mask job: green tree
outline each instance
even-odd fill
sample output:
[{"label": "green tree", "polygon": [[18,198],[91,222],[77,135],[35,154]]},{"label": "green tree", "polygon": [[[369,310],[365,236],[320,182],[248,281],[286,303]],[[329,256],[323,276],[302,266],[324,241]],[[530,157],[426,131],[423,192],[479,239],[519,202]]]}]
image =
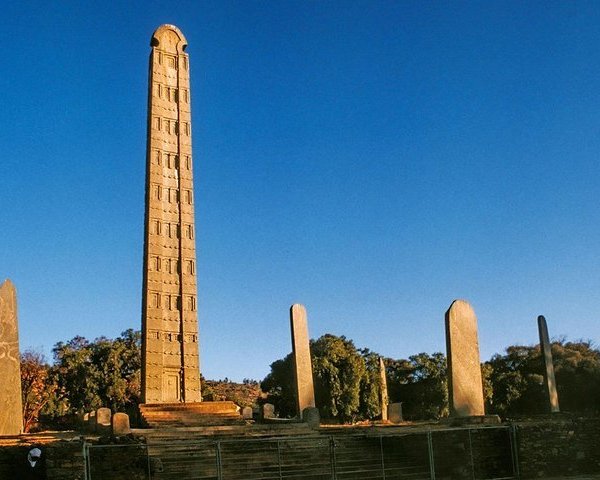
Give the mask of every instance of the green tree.
[{"label": "green tree", "polygon": [[380,356],[376,353],[365,348],[358,351],[364,359],[365,368],[365,372],[360,381],[360,403],[358,417],[362,419],[374,419],[381,415],[381,380],[379,360]]},{"label": "green tree", "polygon": [[58,387],[53,377],[50,373],[50,367],[42,354],[31,350],[27,350],[21,354],[20,368],[21,376],[22,398],[24,428],[24,432],[27,433],[37,428],[40,420],[40,417],[43,412],[57,414],[63,413],[57,407],[58,403],[57,392]]},{"label": "green tree", "polygon": [[115,411],[129,410],[139,403],[141,356],[140,351],[141,333],[133,330],[126,330],[121,336],[114,340],[101,337],[91,342],[79,336],[65,343],[59,342],[53,349],[55,364],[51,372],[57,380],[60,394],[68,404],[68,413],[73,414],[106,406]]},{"label": "green tree", "polygon": [[357,350],[352,341],[343,336],[338,337],[327,333],[315,341],[311,341],[311,349],[313,364],[313,372],[315,380],[315,397],[324,418],[337,419],[343,422],[350,422],[356,420],[359,416],[361,382],[366,373],[366,367],[364,359]]},{"label": "green tree", "polygon": [[[498,354],[493,356],[487,364],[491,371],[489,378],[492,388],[492,393],[488,401],[489,410],[502,416],[535,414],[547,412],[548,401],[543,378],[544,366],[539,346],[516,346],[507,347],[505,355]],[[589,341],[569,342],[562,339],[552,343],[552,352],[560,406],[562,411],[586,414],[598,413],[600,402],[600,353]]]},{"label": "green tree", "polygon": [[292,353],[283,358],[274,362],[270,365],[271,371],[260,384],[261,389],[267,393],[267,402],[273,404],[280,416],[290,418],[297,415],[296,396],[296,391],[294,383],[293,360]]},{"label": "green tree", "polygon": [[402,402],[403,414],[405,419],[415,420],[436,419],[448,415],[447,369],[445,356],[438,352],[433,354],[421,353],[411,356],[406,360],[402,359],[389,362],[387,368],[388,372],[390,401],[395,402]]}]

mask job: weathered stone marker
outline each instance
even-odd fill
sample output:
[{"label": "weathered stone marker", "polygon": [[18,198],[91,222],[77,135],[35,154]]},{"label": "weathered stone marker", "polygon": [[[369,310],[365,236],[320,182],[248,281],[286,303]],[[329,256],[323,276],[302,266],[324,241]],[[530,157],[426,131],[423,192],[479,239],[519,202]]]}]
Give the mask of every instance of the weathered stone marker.
[{"label": "weathered stone marker", "polygon": [[307,316],[305,306],[298,304],[293,304],[290,309],[290,317],[292,344],[297,395],[297,407],[298,415],[301,416],[305,409],[315,407],[315,402],[312,369],[307,322]]},{"label": "weathered stone marker", "polygon": [[96,410],[96,431],[99,433],[109,433],[111,429],[111,418],[112,416],[110,408],[102,407]]},{"label": "weathered stone marker", "polygon": [[319,410],[315,407],[307,407],[302,413],[302,421],[308,424],[309,427],[315,429],[320,426],[320,414]]},{"label": "weathered stone marker", "polygon": [[16,289],[10,280],[6,280],[0,287],[0,435],[15,435],[23,433],[22,401],[21,390],[20,362],[18,332]]},{"label": "weathered stone marker", "polygon": [[391,423],[400,423],[403,421],[402,412],[402,402],[395,403],[389,404],[387,409],[388,419]]},{"label": "weathered stone marker", "polygon": [[112,433],[116,436],[127,435],[131,433],[129,415],[125,413],[121,412],[116,412],[112,417]]},{"label": "weathered stone marker", "polygon": [[448,386],[450,413],[451,417],[462,417],[481,416],[485,415],[484,408],[483,391],[477,329],[477,319],[474,311],[470,304],[463,300],[455,300],[445,314],[446,340],[448,369]]},{"label": "weathered stone marker", "polygon": [[244,419],[251,420],[253,417],[253,412],[252,407],[248,406],[242,408],[242,418]]},{"label": "weathered stone marker", "polygon": [[262,407],[262,417],[265,419],[274,418],[275,416],[275,409],[274,405],[269,403],[265,403]]},{"label": "weathered stone marker", "polygon": [[541,352],[545,367],[544,376],[544,382],[548,393],[549,407],[551,413],[556,413],[560,412],[555,376],[554,371],[552,354],[547,325],[545,317],[540,315],[538,318],[538,327]]},{"label": "weathered stone marker", "polygon": [[385,366],[384,362],[382,357],[379,357],[380,384],[380,394],[381,416],[381,420],[385,422],[388,421],[388,407],[389,401],[387,383],[387,378]]}]

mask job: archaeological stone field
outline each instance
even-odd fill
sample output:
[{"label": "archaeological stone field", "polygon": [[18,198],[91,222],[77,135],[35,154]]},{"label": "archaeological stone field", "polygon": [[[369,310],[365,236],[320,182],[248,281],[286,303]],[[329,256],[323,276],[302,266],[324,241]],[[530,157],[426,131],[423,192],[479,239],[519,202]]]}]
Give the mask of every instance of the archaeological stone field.
[{"label": "archaeological stone field", "polygon": [[[518,479],[600,474],[600,419],[561,411],[549,331],[553,322],[540,315],[537,320],[543,365],[538,374],[543,378],[544,400],[539,402],[540,415],[505,418],[486,412],[478,332],[477,306],[466,300],[449,298],[447,312],[439,311],[439,330],[445,329],[449,415],[432,422],[409,421],[404,418],[402,400],[390,402],[391,381],[382,358],[377,361],[376,376],[380,414],[374,421],[343,424],[330,422],[316,396],[310,338],[311,309],[299,303],[280,313],[282,322],[289,325],[289,347],[293,377],[295,415],[281,415],[275,405],[264,401],[257,409],[227,400],[202,399],[198,318],[197,266],[196,231],[194,193],[203,183],[194,181],[190,72],[204,68],[193,63],[194,44],[189,48],[184,34],[175,25],[161,25],[151,36],[149,58],[145,203],[144,245],[135,254],[143,257],[141,325],[141,402],[136,412],[115,411],[106,406],[81,410],[75,429],[24,433],[19,347],[18,318],[19,287],[7,279],[0,287],[0,479],[45,478],[58,480],[141,479],[233,479]],[[402,328],[379,333],[402,339]],[[536,319],[528,319],[534,329]]]}]

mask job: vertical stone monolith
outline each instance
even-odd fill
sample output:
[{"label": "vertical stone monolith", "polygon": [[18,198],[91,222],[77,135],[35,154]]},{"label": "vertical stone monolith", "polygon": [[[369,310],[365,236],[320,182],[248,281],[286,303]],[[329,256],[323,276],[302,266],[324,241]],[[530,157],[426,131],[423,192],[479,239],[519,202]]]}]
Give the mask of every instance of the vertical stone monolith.
[{"label": "vertical stone monolith", "polygon": [[18,330],[17,304],[16,290],[11,281],[7,279],[0,287],[0,435],[17,435],[23,432],[22,400],[21,389],[20,362]]},{"label": "vertical stone monolith", "polygon": [[173,25],[162,25],[152,34],[149,64],[148,120],[146,168],[146,200],[142,311],[142,403],[200,402],[201,398],[198,339],[196,266],[193,175],[192,170],[190,72],[189,58],[186,52],[187,42],[181,31]]},{"label": "vertical stone monolith", "polygon": [[550,413],[556,413],[560,412],[554,369],[551,347],[546,320],[544,316],[541,315],[537,318],[541,352],[545,368],[544,373],[544,381],[548,396],[549,406]]},{"label": "vertical stone monolith", "polygon": [[451,305],[445,315],[446,340],[448,371],[448,386],[450,413],[451,417],[466,417],[481,416],[485,414],[484,409],[483,390],[477,328],[477,319],[474,311],[470,304],[463,300],[455,300]]},{"label": "vertical stone monolith", "polygon": [[380,394],[381,416],[381,420],[385,422],[388,421],[388,406],[389,402],[386,370],[384,361],[382,357],[379,357],[380,386]]},{"label": "vertical stone monolith", "polygon": [[315,407],[314,386],[313,381],[312,368],[306,310],[304,306],[299,304],[293,304],[290,309],[290,317],[292,344],[292,351],[294,363],[294,371],[297,395],[297,406],[298,416],[301,417],[305,409]]}]

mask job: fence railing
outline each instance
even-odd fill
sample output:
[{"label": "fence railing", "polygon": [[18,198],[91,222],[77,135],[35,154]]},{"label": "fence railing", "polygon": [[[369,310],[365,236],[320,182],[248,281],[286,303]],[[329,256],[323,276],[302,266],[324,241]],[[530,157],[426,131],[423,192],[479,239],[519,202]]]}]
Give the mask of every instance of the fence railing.
[{"label": "fence railing", "polygon": [[359,479],[404,480],[437,479],[506,480],[519,478],[515,431],[508,426],[493,427],[434,429],[427,431],[374,435],[322,435],[269,438],[206,440],[184,439],[167,443],[114,445],[97,445],[86,443],[84,447],[87,480],[121,479],[134,480],[270,480],[344,480]]}]

